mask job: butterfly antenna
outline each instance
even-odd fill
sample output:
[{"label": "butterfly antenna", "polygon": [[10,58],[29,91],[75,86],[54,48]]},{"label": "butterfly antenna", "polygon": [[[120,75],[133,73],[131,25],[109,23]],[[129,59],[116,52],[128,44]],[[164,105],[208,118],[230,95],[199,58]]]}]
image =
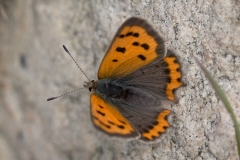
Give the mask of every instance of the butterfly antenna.
[{"label": "butterfly antenna", "polygon": [[48,98],[47,101],[50,101],[58,98],[66,95],[74,92],[82,89],[86,87],[81,87],[83,88],[79,88],[66,93],[59,96]]},{"label": "butterfly antenna", "polygon": [[90,80],[85,73],[80,67],[73,57],[72,56],[68,50],[65,46],[64,44],[63,46],[64,50],[66,51],[75,63],[83,74],[84,74],[86,78],[90,81]]}]

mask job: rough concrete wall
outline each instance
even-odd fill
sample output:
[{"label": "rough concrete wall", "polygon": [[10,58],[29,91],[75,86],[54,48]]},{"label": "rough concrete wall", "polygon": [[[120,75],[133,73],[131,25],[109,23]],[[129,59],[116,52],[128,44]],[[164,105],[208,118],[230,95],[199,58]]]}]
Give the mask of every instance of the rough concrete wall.
[{"label": "rough concrete wall", "polygon": [[[192,58],[191,54],[198,57],[215,78],[228,96],[239,121],[240,117],[240,101],[239,97],[240,83],[240,1],[234,0],[200,0],[196,1],[150,0],[115,1],[75,0],[70,1],[58,0],[45,1],[39,0],[6,0],[0,2],[1,7],[0,22],[0,160],[7,160],[45,160],[110,159],[194,159],[198,160],[205,159],[211,160],[218,159],[237,159],[237,149],[233,124],[225,108]],[[96,130],[92,124],[89,113],[89,90],[82,90],[48,103],[47,98],[81,87],[86,79],[60,45],[65,44],[82,68],[91,79],[96,79],[98,67],[109,45],[114,34],[122,22],[132,16],[137,16],[147,19],[165,38],[167,47],[176,51],[180,59],[184,73],[183,80],[186,85],[177,92],[179,104],[165,107],[173,111],[169,118],[172,127],[155,144],[147,144],[134,140],[130,141],[112,138]],[[6,13],[7,17],[3,14],[3,8]]]}]

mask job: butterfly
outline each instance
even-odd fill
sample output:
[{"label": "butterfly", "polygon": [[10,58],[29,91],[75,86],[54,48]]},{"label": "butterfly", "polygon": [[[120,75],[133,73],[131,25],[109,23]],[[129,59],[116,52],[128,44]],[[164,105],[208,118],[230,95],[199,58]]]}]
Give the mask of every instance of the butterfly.
[{"label": "butterfly", "polygon": [[100,130],[110,135],[115,136],[129,138],[137,138],[144,141],[152,141],[159,137],[170,125],[167,120],[167,116],[172,112],[168,109],[164,109],[164,103],[169,101],[176,102],[174,91],[182,85],[181,79],[182,75],[179,61],[175,54],[170,50],[166,50],[163,39],[153,28],[153,27],[144,20],[136,17],[131,17],[124,22],[118,30],[113,39],[111,44],[102,61],[98,71],[98,80],[94,80],[87,82],[85,82],[84,87],[88,88],[92,93],[90,97],[91,115],[93,123]]}]

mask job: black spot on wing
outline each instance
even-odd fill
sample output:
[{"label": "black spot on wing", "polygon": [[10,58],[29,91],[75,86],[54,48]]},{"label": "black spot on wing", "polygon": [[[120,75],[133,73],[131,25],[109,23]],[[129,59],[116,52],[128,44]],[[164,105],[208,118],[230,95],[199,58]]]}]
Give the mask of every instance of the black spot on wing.
[{"label": "black spot on wing", "polygon": [[122,34],[118,37],[120,38],[124,38],[124,35]]},{"label": "black spot on wing", "polygon": [[122,129],[126,128],[122,125],[117,125],[118,128]]},{"label": "black spot on wing", "polygon": [[142,45],[140,46],[146,50],[150,49],[149,48],[149,45],[145,43],[144,44],[140,44]]},{"label": "black spot on wing", "polygon": [[92,117],[99,122],[99,123],[107,128],[111,128],[111,126],[107,125],[100,121],[97,117]]},{"label": "black spot on wing", "polygon": [[118,121],[124,124],[127,124],[123,121],[120,120]]},{"label": "black spot on wing", "polygon": [[170,74],[170,70],[169,69],[165,69],[163,72],[167,74]]},{"label": "black spot on wing", "polygon": [[158,125],[158,121],[156,121],[152,124],[155,126]]},{"label": "black spot on wing", "polygon": [[111,60],[114,62],[118,62],[118,60],[116,59]]},{"label": "black spot on wing", "polygon": [[117,47],[116,50],[118,52],[125,53],[126,49],[125,47],[121,48],[123,47]]},{"label": "black spot on wing", "polygon": [[155,126],[149,125],[147,128],[150,130],[152,130],[154,127]]},{"label": "black spot on wing", "polygon": [[[158,136],[156,136],[152,135],[153,138],[157,138],[163,133],[165,133],[160,131],[156,133],[158,133]],[[166,129],[167,129],[167,128],[166,127]]]},{"label": "black spot on wing", "polygon": [[133,32],[129,32],[125,35],[128,36],[129,36],[133,34]]},{"label": "black spot on wing", "polygon": [[108,122],[109,124],[114,125],[115,125],[113,122],[109,121]]},{"label": "black spot on wing", "polygon": [[138,58],[139,58],[143,61],[147,60],[146,59],[146,57],[144,55],[140,54],[139,53]]},{"label": "black spot on wing", "polygon": [[[176,88],[172,90],[172,93],[175,93],[176,92]],[[166,120],[166,117],[165,118]]]},{"label": "black spot on wing", "polygon": [[[118,128],[122,129],[126,128],[122,125],[117,125],[114,123],[110,121],[107,122],[112,125],[116,125]],[[125,123],[125,122],[124,121],[124,123]]]},{"label": "black spot on wing", "polygon": [[139,37],[139,33],[135,33],[134,32],[133,37]]},{"label": "black spot on wing", "polygon": [[163,126],[164,129],[166,130],[168,127],[167,126]]},{"label": "black spot on wing", "polygon": [[103,106],[99,105],[97,105],[101,108],[105,108]]},{"label": "black spot on wing", "polygon": [[164,120],[167,121],[167,119],[168,115],[165,115]]},{"label": "black spot on wing", "polygon": [[106,127],[107,128],[111,128],[111,126],[107,125],[102,122],[98,120],[100,124]]},{"label": "black spot on wing", "polygon": [[105,116],[105,113],[100,112],[102,111],[97,110],[97,113],[103,116]]},{"label": "black spot on wing", "polygon": [[139,46],[139,43],[137,42],[133,42],[132,45],[135,46]]}]

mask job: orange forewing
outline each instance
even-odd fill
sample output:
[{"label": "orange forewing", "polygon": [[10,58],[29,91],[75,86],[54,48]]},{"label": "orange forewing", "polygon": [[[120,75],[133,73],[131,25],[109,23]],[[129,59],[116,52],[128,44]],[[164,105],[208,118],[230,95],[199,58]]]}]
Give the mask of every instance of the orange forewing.
[{"label": "orange forewing", "polygon": [[96,94],[92,94],[91,97],[91,112],[94,125],[103,131],[109,134],[113,135],[126,136],[130,137],[134,137],[138,136],[138,134],[132,126],[127,120],[126,118],[122,116],[122,115],[113,105],[108,102],[105,101],[97,95]]},{"label": "orange forewing", "polygon": [[111,45],[102,61],[102,62],[99,68],[98,75],[99,80],[100,79],[113,77],[111,78],[117,78],[125,76],[151,62],[160,55],[164,57],[165,51],[163,41],[159,35],[154,31],[152,27],[145,22],[145,21],[138,18],[131,18],[125,22],[120,28],[114,38]]}]

